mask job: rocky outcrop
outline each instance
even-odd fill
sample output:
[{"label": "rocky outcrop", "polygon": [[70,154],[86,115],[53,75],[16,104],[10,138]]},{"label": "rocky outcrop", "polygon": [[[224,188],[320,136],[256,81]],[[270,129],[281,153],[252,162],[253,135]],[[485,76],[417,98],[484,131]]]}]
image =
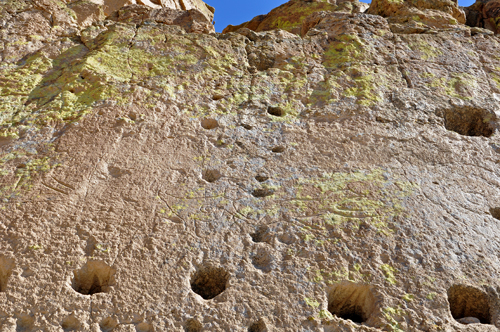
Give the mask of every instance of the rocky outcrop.
[{"label": "rocky outcrop", "polygon": [[499,21],[500,19],[500,1],[494,0],[479,0],[470,7],[464,8],[467,18],[467,25],[474,27],[484,28],[489,30],[497,34],[500,33]]},{"label": "rocky outcrop", "polygon": [[[111,9],[117,10],[111,15],[109,19],[121,21],[125,20],[142,22],[146,20],[181,26],[188,32],[201,32],[208,33],[215,32],[212,22],[213,13],[207,14],[205,10],[200,7],[187,10],[163,8],[155,5],[158,9],[151,11],[151,7],[140,5],[124,6],[128,8],[121,9],[126,3],[105,3],[99,4],[88,1],[78,1],[67,3],[63,3],[58,0],[45,0],[27,1],[9,0],[0,6],[0,60],[9,63],[15,63],[29,55],[41,49],[49,58],[57,55],[60,48],[64,48],[68,45],[74,45],[75,39],[82,35],[82,30],[104,19]],[[199,2],[194,2],[189,6],[193,7]],[[172,2],[165,5],[173,6]]]},{"label": "rocky outcrop", "polygon": [[136,5],[130,5],[122,8],[107,18],[110,20],[121,22],[132,23],[141,25],[145,23],[156,23],[168,25],[174,25],[180,27],[185,31],[189,33],[211,33],[216,31],[211,21],[207,20],[205,16],[199,11],[195,9],[191,9],[186,11],[182,10],[168,9],[152,9],[146,6]]},{"label": "rocky outcrop", "polygon": [[300,33],[303,21],[311,14],[323,11],[329,12],[334,11],[354,13],[358,13],[365,9],[365,4],[361,3],[357,0],[331,0],[327,1],[311,0],[292,0],[274,9],[266,15],[260,15],[248,22],[243,23],[237,26],[230,25],[224,29],[223,33],[227,33],[236,31],[241,28],[247,28],[257,32],[278,29],[289,31],[293,33]]},{"label": "rocky outcrop", "polygon": [[373,0],[367,13],[387,17],[389,22],[394,25],[394,29],[398,32],[403,32],[403,31],[415,33],[427,29],[437,28],[441,29],[450,28],[455,28],[459,24],[464,24],[466,20],[463,10],[459,8],[456,0],[420,0],[416,1],[406,0]]},{"label": "rocky outcrop", "polygon": [[[419,31],[416,22],[339,9],[309,12],[288,31],[280,28],[257,32],[247,27],[225,34],[210,33],[209,21],[199,10],[155,9],[136,4],[124,7],[102,20],[102,7],[81,24],[62,3],[0,2],[2,14],[0,80],[0,331],[142,331],[304,331],[325,332],[348,331],[496,331],[500,324],[500,196],[500,136],[500,41],[492,32],[458,23],[452,27],[428,24]],[[419,11],[453,17],[453,11],[420,6]]]}]

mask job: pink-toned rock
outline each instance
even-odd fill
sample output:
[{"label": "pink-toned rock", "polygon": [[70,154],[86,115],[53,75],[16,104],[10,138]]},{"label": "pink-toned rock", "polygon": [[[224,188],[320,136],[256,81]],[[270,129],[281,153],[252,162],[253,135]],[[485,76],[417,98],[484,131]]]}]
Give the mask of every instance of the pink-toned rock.
[{"label": "pink-toned rock", "polygon": [[170,8],[152,9],[143,5],[130,5],[122,8],[111,15],[108,19],[121,22],[140,24],[147,20],[170,25],[176,25],[182,27],[187,33],[210,33],[215,32],[214,27],[201,12],[195,9],[186,10],[168,9]]},{"label": "pink-toned rock", "polygon": [[366,9],[365,5],[356,0],[331,0],[327,1],[309,0],[292,0],[274,9],[266,15],[261,15],[257,16],[250,21],[234,26],[230,25],[224,29],[223,33],[234,32],[241,28],[247,28],[256,32],[273,30],[274,29],[281,29],[300,34],[302,23],[309,15],[324,11],[328,12],[333,11],[356,13],[362,12]]},{"label": "pink-toned rock", "polygon": [[456,0],[420,0],[416,1],[402,0],[373,0],[367,13],[378,15],[388,18],[389,22],[395,24],[412,24],[423,27],[436,28],[454,28],[457,24],[466,22],[465,13],[459,7]]}]

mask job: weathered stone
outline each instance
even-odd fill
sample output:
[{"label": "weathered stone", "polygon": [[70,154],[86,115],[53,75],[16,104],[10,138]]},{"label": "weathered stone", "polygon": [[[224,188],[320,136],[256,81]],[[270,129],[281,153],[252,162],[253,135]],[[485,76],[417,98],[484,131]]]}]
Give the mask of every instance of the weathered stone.
[{"label": "weathered stone", "polygon": [[186,10],[165,9],[152,9],[147,6],[135,5],[124,7],[108,17],[108,19],[119,22],[124,22],[138,24],[142,24],[145,22],[154,22],[169,25],[174,25],[182,27],[187,33],[207,33],[216,32],[212,24],[202,13],[195,9]]},{"label": "weathered stone", "polygon": [[289,31],[293,33],[300,33],[301,29],[302,23],[308,16],[317,12],[326,11],[338,11],[343,12],[358,13],[365,9],[365,5],[356,0],[331,0],[327,1],[311,0],[292,0],[274,9],[266,15],[260,15],[248,22],[243,23],[237,26],[230,25],[224,29],[223,33],[234,32],[241,28],[247,28],[256,32],[273,30],[274,29],[281,29]]},{"label": "weathered stone", "polygon": [[248,26],[226,34],[213,33],[209,18],[194,8],[150,8],[163,5],[158,0],[121,7],[103,20],[104,3],[5,0],[0,3],[0,331],[148,331],[317,331],[496,331],[498,323],[500,221],[500,135],[500,42],[491,30],[459,24],[447,26],[438,20],[454,13],[416,0],[414,8],[426,15],[438,12],[437,24],[419,24],[417,20],[361,13],[355,2],[292,2],[273,13],[296,20],[287,29],[275,29],[268,15],[254,28]]},{"label": "weathered stone", "polygon": [[387,17],[390,23],[403,24],[412,23],[423,27],[438,28],[453,28],[459,24],[464,24],[466,20],[463,10],[459,8],[456,0],[420,0],[416,1],[410,0],[373,0],[367,13]]},{"label": "weathered stone", "polygon": [[483,28],[490,30],[497,34],[500,33],[500,28],[499,24],[500,18],[500,1],[496,0],[479,0],[472,5],[468,7],[464,8],[467,18],[466,24],[472,27],[476,27]]}]

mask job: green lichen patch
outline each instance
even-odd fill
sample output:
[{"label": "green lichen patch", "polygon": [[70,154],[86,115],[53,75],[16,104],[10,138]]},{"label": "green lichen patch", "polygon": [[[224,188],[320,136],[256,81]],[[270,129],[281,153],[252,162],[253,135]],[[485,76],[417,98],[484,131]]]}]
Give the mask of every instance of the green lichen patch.
[{"label": "green lichen patch", "polygon": [[357,35],[344,34],[335,37],[334,41],[331,42],[324,54],[323,65],[327,68],[338,68],[343,67],[346,63],[359,62],[367,58],[368,48],[369,46]]},{"label": "green lichen patch", "polygon": [[429,41],[427,36],[412,35],[407,42],[410,49],[418,54],[421,59],[427,61],[431,61],[443,55],[443,52],[439,48],[435,46]]},{"label": "green lichen patch", "polygon": [[433,88],[441,93],[449,96],[466,100],[471,100],[474,96],[476,92],[480,85],[479,84],[476,77],[473,75],[465,73],[455,73],[448,77],[445,76],[437,78],[432,79],[431,82],[427,83],[429,87]]},{"label": "green lichen patch", "polygon": [[403,215],[405,210],[403,205],[404,199],[412,194],[415,186],[407,182],[388,180],[383,170],[376,169],[370,172],[338,173],[324,174],[323,178],[313,179],[302,179],[297,189],[297,196],[291,203],[296,206],[295,211],[307,215],[322,215],[322,221],[317,221],[320,226],[358,229],[363,225],[370,225],[379,233],[388,235],[392,233],[392,223],[395,217]]}]

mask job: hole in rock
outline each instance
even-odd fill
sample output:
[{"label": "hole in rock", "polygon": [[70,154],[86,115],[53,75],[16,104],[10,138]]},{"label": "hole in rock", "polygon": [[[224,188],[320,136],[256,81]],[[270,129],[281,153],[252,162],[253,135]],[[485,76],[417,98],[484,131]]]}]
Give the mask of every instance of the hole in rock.
[{"label": "hole in rock", "polygon": [[364,285],[345,281],[332,287],[328,293],[328,310],[334,315],[343,319],[352,321],[356,323],[363,323],[368,320],[375,309],[375,298],[371,290],[369,285]]},{"label": "hole in rock", "polygon": [[194,319],[190,319],[188,320],[187,320],[184,328],[185,332],[200,332],[202,329],[202,325],[198,320]]},{"label": "hole in rock", "polygon": [[107,293],[115,281],[114,276],[116,270],[112,268],[108,265],[101,261],[88,261],[81,269],[74,271],[74,276],[72,286],[74,290],[84,295],[91,295],[102,292]]},{"label": "hole in rock", "polygon": [[191,280],[191,287],[194,292],[202,297],[203,299],[208,300],[212,299],[223,292],[226,288],[227,281],[229,280],[229,275],[223,268],[207,267],[203,267],[198,271],[194,274]]},{"label": "hole in rock", "polygon": [[263,182],[268,180],[269,178],[268,176],[262,175],[258,175],[254,177],[256,178],[255,179],[259,182]]},{"label": "hole in rock", "polygon": [[483,324],[491,324],[491,318],[489,302],[487,294],[481,290],[471,286],[463,285],[454,285],[449,288],[447,294],[451,313],[454,319],[463,324],[468,324],[468,321],[474,321],[474,318]]},{"label": "hole in rock", "polygon": [[201,125],[204,129],[209,130],[210,130],[214,129],[218,127],[218,121],[214,119],[206,118],[201,121]]},{"label": "hole in rock", "polygon": [[494,208],[490,208],[490,214],[496,219],[500,220],[500,207],[496,207]]},{"label": "hole in rock", "polygon": [[216,101],[220,100],[224,98],[224,95],[220,94],[214,94],[212,97],[213,100]]},{"label": "hole in rock", "polygon": [[258,189],[255,189],[252,193],[253,196],[257,198],[261,198],[273,195],[274,194],[274,190],[267,188],[262,188]]},{"label": "hole in rock", "polygon": [[285,151],[285,147],[281,146],[277,146],[279,147],[274,147],[271,151],[274,153],[281,153]]},{"label": "hole in rock", "polygon": [[6,257],[4,256],[0,256],[0,292],[5,292],[7,288],[8,283],[8,279],[9,279],[15,266],[14,260]]},{"label": "hole in rock", "polygon": [[277,106],[269,106],[267,112],[271,115],[279,117],[285,116],[286,113],[281,107]]},{"label": "hole in rock", "polygon": [[266,325],[264,321],[263,320],[259,320],[259,321],[254,323],[248,328],[248,332],[267,332],[268,330]]},{"label": "hole in rock", "polygon": [[210,183],[212,183],[218,180],[222,177],[222,174],[217,170],[206,170],[203,174],[203,176],[202,176],[204,180]]},{"label": "hole in rock", "polygon": [[470,136],[480,136],[489,137],[493,134],[494,130],[489,122],[489,118],[491,115],[484,110],[476,109],[449,109],[444,111],[444,120],[445,128],[463,135]]},{"label": "hole in rock", "polygon": [[268,227],[264,226],[261,226],[256,229],[255,233],[251,234],[250,235],[254,243],[264,242],[267,240],[269,240],[269,231]]},{"label": "hole in rock", "polygon": [[106,317],[101,321],[99,325],[101,329],[102,332],[109,332],[111,331],[118,326],[118,320],[114,318],[110,317]]},{"label": "hole in rock", "polygon": [[243,124],[245,123],[241,124],[241,126],[247,130],[252,130],[253,128],[251,125],[247,124]]}]

